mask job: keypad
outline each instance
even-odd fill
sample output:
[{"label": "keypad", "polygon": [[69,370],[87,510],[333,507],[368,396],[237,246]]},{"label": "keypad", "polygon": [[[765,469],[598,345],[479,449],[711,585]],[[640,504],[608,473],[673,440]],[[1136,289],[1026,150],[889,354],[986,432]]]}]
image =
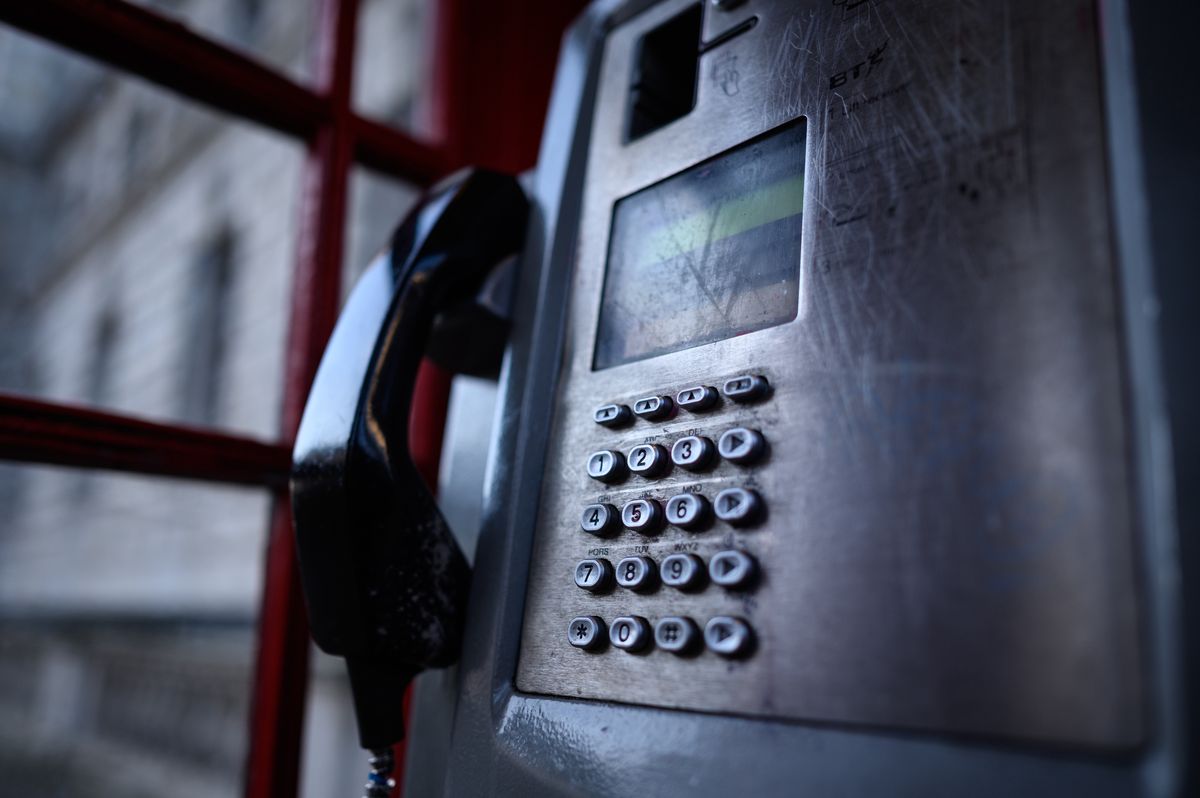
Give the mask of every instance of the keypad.
[{"label": "keypad", "polygon": [[721,490],[714,499],[714,510],[717,518],[732,525],[739,526],[751,525],[759,521],[762,515],[762,500],[755,491],[738,487]]},{"label": "keypad", "polygon": [[624,456],[619,452],[611,450],[602,450],[592,454],[588,457],[586,468],[588,476],[596,480],[606,483],[614,483],[624,479],[627,473],[627,469]]},{"label": "keypad", "polygon": [[704,469],[712,463],[715,450],[712,440],[701,436],[690,435],[679,439],[671,446],[671,460],[676,466],[693,471],[699,471]]},{"label": "keypad", "polygon": [[657,567],[654,561],[648,557],[642,556],[623,558],[616,566],[616,581],[621,587],[638,592],[643,592],[652,589],[657,583]]},{"label": "keypad", "polygon": [[608,404],[595,409],[593,416],[595,423],[610,427],[619,427],[628,424],[633,418],[632,412],[628,406],[623,404]]},{"label": "keypad", "polygon": [[685,529],[695,529],[701,527],[707,523],[711,514],[711,509],[707,500],[702,495],[691,493],[685,493],[671,497],[666,504],[666,519],[669,524]]},{"label": "keypad", "polygon": [[638,499],[626,503],[622,509],[621,517],[623,525],[630,530],[645,534],[657,531],[662,523],[662,509],[658,502],[652,499]]},{"label": "keypad", "polygon": [[663,559],[660,571],[661,579],[664,584],[680,590],[689,590],[698,588],[703,584],[705,573],[704,563],[699,557],[693,554],[677,553],[670,555]]},{"label": "keypad", "polygon": [[667,616],[658,620],[655,626],[654,637],[656,645],[661,649],[672,653],[682,655],[694,651],[700,639],[700,632],[694,621],[687,617],[673,616]]},{"label": "keypad", "polygon": [[759,431],[742,427],[735,427],[722,434],[718,441],[717,448],[722,458],[734,463],[746,465],[759,461],[765,452],[766,446],[765,439]]},{"label": "keypad", "polygon": [[567,628],[569,642],[572,646],[586,650],[593,650],[603,645],[605,638],[605,623],[599,616],[580,616],[572,619]]},{"label": "keypad", "polygon": [[669,417],[672,413],[674,406],[672,399],[667,396],[656,396],[640,398],[634,403],[633,412],[640,417],[649,420],[660,420]]},{"label": "keypad", "polygon": [[621,616],[614,619],[609,631],[609,638],[612,645],[620,649],[631,652],[638,651],[644,648],[649,644],[651,635],[648,623],[645,618],[638,616]]},{"label": "keypad", "polygon": [[677,394],[676,401],[680,407],[691,412],[701,412],[715,406],[719,398],[716,389],[708,386],[699,385],[684,389]]},{"label": "keypad", "polygon": [[723,387],[723,392],[727,398],[741,403],[758,401],[766,397],[770,389],[768,381],[762,375],[742,375],[726,381]]},{"label": "keypad", "polygon": [[738,550],[726,550],[718,553],[712,557],[709,563],[709,575],[714,584],[730,589],[739,589],[749,587],[755,579],[757,572],[757,561],[746,552]]},{"label": "keypad", "polygon": [[592,504],[586,506],[581,515],[581,527],[583,531],[596,535],[604,535],[616,530],[618,526],[617,521],[618,514],[615,507],[609,504]]},{"label": "keypad", "polygon": [[591,558],[580,561],[576,566],[574,576],[576,585],[581,588],[590,592],[601,592],[611,588],[614,576],[613,567],[608,560],[600,558]]},{"label": "keypad", "polygon": [[666,450],[658,444],[642,444],[631,449],[628,456],[628,467],[631,472],[641,476],[651,478],[661,475],[666,469],[668,462],[668,458]]},{"label": "keypad", "polygon": [[754,635],[748,623],[740,618],[729,616],[718,616],[709,620],[705,627],[704,634],[705,643],[708,649],[721,656],[733,658],[747,655],[752,649],[754,642]]}]

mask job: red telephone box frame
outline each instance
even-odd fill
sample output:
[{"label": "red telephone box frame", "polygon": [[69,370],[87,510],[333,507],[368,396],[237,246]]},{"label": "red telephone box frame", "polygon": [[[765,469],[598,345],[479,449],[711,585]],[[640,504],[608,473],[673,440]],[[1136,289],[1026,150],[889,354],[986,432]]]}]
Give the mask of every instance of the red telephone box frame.
[{"label": "red telephone box frame", "polygon": [[[431,101],[434,141],[423,141],[356,114],[351,103],[358,0],[316,0],[313,86],[305,86],[164,16],[121,0],[42,0],[0,4],[0,21],[143,78],[199,102],[305,142],[308,146],[292,294],[279,439],[268,443],[178,425],[152,423],[79,407],[0,394],[0,459],[262,486],[274,491],[253,685],[245,790],[246,798],[291,798],[296,792],[308,673],[309,636],[295,561],[287,486],[291,446],[319,359],[336,318],[340,291],[349,169],[355,163],[422,186],[468,162],[518,173],[534,163],[562,30],[585,4],[579,0],[436,0]],[[436,482],[450,376],[427,363],[419,376],[412,418],[412,455],[431,485]]]}]

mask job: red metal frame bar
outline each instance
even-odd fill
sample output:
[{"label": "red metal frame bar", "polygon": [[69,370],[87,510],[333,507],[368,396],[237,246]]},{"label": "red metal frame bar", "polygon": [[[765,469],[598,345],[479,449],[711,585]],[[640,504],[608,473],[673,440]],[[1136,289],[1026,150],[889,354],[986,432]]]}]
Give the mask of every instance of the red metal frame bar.
[{"label": "red metal frame bar", "polygon": [[199,480],[285,488],[292,456],[288,447],[230,435],[138,420],[90,409],[0,394],[0,451],[6,459],[69,466],[83,466]]}]

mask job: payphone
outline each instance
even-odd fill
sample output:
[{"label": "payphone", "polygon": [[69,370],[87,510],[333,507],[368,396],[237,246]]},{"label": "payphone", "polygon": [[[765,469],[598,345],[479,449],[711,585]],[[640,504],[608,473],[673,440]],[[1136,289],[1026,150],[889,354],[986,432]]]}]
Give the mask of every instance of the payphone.
[{"label": "payphone", "polygon": [[[917,0],[668,0],[596,3],[567,37],[538,168],[529,184],[529,222],[517,183],[479,171],[444,183],[401,228],[391,250],[352,298],[326,355],[300,435],[294,488],[301,557],[318,643],[348,658],[365,745],[379,748],[398,736],[398,684],[462,651],[456,678],[443,684],[448,734],[437,740],[414,735],[413,777],[450,795],[880,795],[1181,795],[1186,756],[1170,529],[1157,522],[1152,430],[1158,418],[1146,322],[1136,311],[1151,290],[1122,243],[1132,211],[1120,201],[1120,50],[1092,2]],[[522,252],[469,602],[465,564],[405,457],[406,394],[435,314],[477,289],[492,262]]]}]

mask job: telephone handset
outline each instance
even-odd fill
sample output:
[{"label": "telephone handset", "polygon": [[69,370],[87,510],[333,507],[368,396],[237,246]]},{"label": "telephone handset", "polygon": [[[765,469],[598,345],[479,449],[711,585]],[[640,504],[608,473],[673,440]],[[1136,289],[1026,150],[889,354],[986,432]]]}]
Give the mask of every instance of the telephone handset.
[{"label": "telephone handset", "polygon": [[374,262],[351,293],[322,359],[297,436],[291,486],[299,558],[313,638],[324,651],[346,658],[362,746],[376,752],[404,737],[402,700],[408,681],[422,669],[450,664],[460,649],[470,568],[408,453],[408,422],[417,370],[437,314],[473,296],[495,264],[518,251],[524,238],[529,203],[515,178],[481,169],[456,174],[434,187],[400,225],[387,252]]}]

